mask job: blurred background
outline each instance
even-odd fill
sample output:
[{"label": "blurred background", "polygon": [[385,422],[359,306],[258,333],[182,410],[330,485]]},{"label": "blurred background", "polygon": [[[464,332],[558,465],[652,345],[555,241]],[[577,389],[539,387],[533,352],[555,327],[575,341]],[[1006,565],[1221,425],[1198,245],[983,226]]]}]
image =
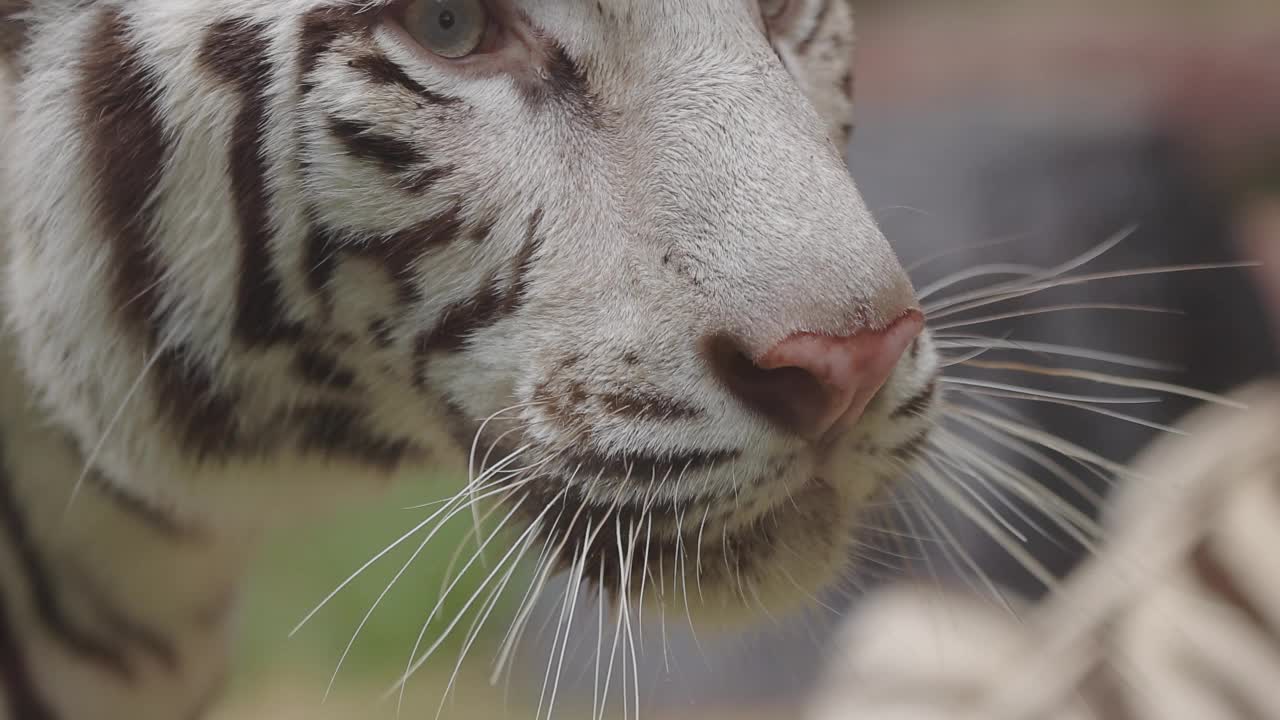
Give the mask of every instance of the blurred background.
[{"label": "blurred background", "polygon": [[[1133,227],[1131,235],[1089,267],[1106,270],[1280,257],[1280,4],[1272,0],[854,0],[859,13],[858,128],[849,153],[850,166],[874,212],[922,289],[973,267],[998,264],[1054,267]],[[472,517],[445,528],[369,617],[325,701],[326,687],[361,619],[417,545],[411,542],[373,567],[290,639],[292,626],[354,570],[425,517],[423,509],[403,509],[445,496],[457,478],[411,479],[386,503],[277,539],[260,563],[244,619],[244,662],[226,718],[396,718],[397,698],[379,699],[400,674],[453,566],[465,565],[438,549],[466,544]],[[1011,313],[1048,304],[1104,303],[1166,308],[1175,314],[1102,310],[1043,314],[987,324],[974,331],[1007,342],[1043,341],[1153,358],[1168,367],[1145,370],[1146,376],[1218,392],[1278,369],[1276,339],[1280,330],[1280,270],[1272,267],[1132,278],[1076,288],[1000,307]],[[549,600],[537,606],[509,678],[491,686],[492,661],[521,594],[537,581],[522,569],[508,577],[509,599],[498,602],[456,677],[451,676],[482,600],[466,604],[502,556],[495,546],[459,580],[426,635],[428,645],[461,613],[464,618],[405,692],[404,717],[529,718],[547,701],[547,657],[567,647],[555,704],[558,719],[592,716],[595,649],[613,636],[597,637],[598,609],[584,602],[572,632],[557,634],[562,606]],[[812,616],[778,622],[750,637],[695,638],[678,619],[667,624],[665,644],[649,618],[637,667],[614,673],[636,678],[646,718],[795,718],[824,661],[827,639],[857,593],[836,593]],[[1019,409],[1027,421],[1123,463],[1152,437],[1147,427],[1102,420],[1069,407],[1040,404]],[[1043,590],[962,517],[946,516],[954,538],[996,582],[1030,598]],[[1069,540],[1046,533],[1028,533],[1027,548],[1056,573],[1068,572],[1082,554]],[[944,557],[903,561],[905,574],[964,575]],[[1020,456],[1006,458],[1085,509],[1091,504]],[[1144,420],[1166,424],[1187,410],[1188,403],[1166,402],[1133,411]],[[1100,478],[1080,477],[1101,495],[1107,490]],[[559,601],[562,589],[552,584],[545,594]],[[976,286],[961,281],[946,293]],[[451,678],[454,693],[440,704]]]}]

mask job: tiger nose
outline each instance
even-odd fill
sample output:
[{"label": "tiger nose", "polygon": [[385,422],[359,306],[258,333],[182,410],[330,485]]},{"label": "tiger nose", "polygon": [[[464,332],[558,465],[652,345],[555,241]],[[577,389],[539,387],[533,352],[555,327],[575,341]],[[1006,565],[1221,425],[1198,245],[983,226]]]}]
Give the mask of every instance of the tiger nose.
[{"label": "tiger nose", "polygon": [[832,435],[833,431],[852,425],[862,416],[870,402],[891,376],[901,358],[924,329],[924,316],[913,309],[882,330],[863,331],[847,337],[835,337],[804,333],[792,336],[773,347],[752,363],[742,352],[733,353],[735,360],[721,365],[719,374],[731,393],[742,403],[780,426],[816,442]]}]

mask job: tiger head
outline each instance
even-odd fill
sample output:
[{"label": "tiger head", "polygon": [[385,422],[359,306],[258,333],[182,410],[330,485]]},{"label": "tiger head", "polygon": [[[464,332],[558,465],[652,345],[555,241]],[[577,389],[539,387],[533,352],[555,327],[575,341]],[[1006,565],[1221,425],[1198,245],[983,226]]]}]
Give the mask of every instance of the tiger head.
[{"label": "tiger head", "polygon": [[850,130],[853,29],[849,9],[839,0],[117,0],[23,4],[23,32],[5,41],[19,79],[6,162],[12,224],[4,299],[26,372],[52,418],[72,434],[95,470],[121,490],[210,525],[263,519],[383,474],[464,458],[472,460],[472,494],[502,501],[558,554],[560,563],[610,590],[672,598],[680,575],[697,574],[698,604],[715,611],[761,602],[777,609],[832,581],[848,560],[862,510],[901,474],[928,437],[938,362],[907,277],[850,180],[841,154]]}]

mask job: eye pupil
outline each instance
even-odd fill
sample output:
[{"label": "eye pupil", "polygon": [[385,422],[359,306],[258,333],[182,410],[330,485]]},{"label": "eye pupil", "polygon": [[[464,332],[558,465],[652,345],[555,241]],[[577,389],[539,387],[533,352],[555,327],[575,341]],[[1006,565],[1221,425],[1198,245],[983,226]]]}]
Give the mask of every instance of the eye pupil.
[{"label": "eye pupil", "polygon": [[456,18],[454,14],[451,10],[444,10],[439,15],[438,20],[440,27],[445,30],[451,30],[456,23]]}]

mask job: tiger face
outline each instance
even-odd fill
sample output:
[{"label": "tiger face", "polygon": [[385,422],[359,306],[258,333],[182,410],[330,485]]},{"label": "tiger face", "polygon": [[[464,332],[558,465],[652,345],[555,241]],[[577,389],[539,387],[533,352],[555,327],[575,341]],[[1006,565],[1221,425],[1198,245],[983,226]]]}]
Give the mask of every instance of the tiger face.
[{"label": "tiger face", "polygon": [[831,581],[848,560],[861,509],[900,474],[927,438],[938,363],[907,278],[848,177],[841,151],[850,130],[853,28],[846,4],[831,0],[399,0],[393,2],[218,0],[47,1],[26,9],[27,41],[9,44],[22,77],[7,165],[13,222],[5,300],[27,373],[54,419],[72,432],[91,466],[120,490],[209,526],[259,522],[391,472],[470,458],[477,492],[502,500],[577,573],[614,591],[673,598],[678,574],[697,574],[699,605],[717,610],[764,602],[776,609]]}]

